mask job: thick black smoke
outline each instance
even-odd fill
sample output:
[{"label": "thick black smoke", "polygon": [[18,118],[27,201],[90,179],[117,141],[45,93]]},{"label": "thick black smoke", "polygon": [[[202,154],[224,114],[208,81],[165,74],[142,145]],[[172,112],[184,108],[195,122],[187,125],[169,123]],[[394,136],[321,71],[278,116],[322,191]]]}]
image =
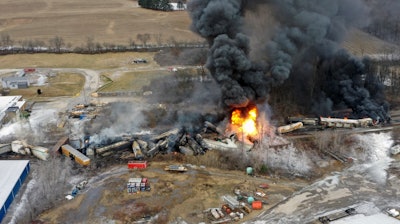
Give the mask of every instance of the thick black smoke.
[{"label": "thick black smoke", "polygon": [[202,36],[209,40],[211,47],[207,63],[207,67],[221,88],[223,96],[223,101],[226,106],[233,107],[245,107],[251,102],[256,102],[265,99],[269,91],[268,79],[265,75],[265,69],[251,61],[248,56],[249,50],[249,38],[241,32],[245,2],[240,0],[196,0],[190,1],[188,6],[190,10],[193,21],[192,28]]},{"label": "thick black smoke", "polygon": [[[313,111],[319,115],[325,114],[339,108],[351,108],[357,116],[368,116],[377,119],[388,119],[387,111],[388,107],[379,93],[370,94],[369,90],[383,90],[377,84],[365,79],[365,67],[362,61],[352,57],[340,50],[339,43],[345,38],[347,31],[350,27],[362,27],[366,25],[368,11],[362,0],[253,0],[249,1],[233,0],[193,0],[188,3],[193,22],[192,29],[208,40],[211,46],[207,65],[215,79],[221,86],[225,104],[230,107],[242,107],[265,100],[271,87],[284,84],[292,86],[293,94],[300,104],[304,99],[315,102],[306,104],[308,112]],[[254,63],[249,57],[249,36],[244,32],[245,16],[257,11],[260,6],[268,6],[269,10],[265,18],[273,18],[275,27],[258,27],[258,31],[250,33],[268,37],[268,41],[252,49],[252,55],[258,55],[257,61],[264,59],[261,66]],[[264,19],[264,15],[260,14],[259,20]]]}]

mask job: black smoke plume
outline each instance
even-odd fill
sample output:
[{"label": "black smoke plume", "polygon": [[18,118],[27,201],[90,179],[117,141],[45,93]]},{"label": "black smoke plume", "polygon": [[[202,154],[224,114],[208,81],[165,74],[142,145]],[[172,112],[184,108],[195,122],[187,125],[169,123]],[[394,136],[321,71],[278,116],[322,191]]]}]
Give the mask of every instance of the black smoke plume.
[{"label": "black smoke plume", "polygon": [[190,1],[188,6],[193,20],[192,29],[208,40],[211,46],[207,66],[217,83],[221,86],[224,105],[230,107],[245,107],[251,102],[256,102],[265,99],[269,91],[268,79],[264,73],[265,69],[251,61],[248,56],[249,50],[249,38],[241,32],[243,21],[245,1],[237,0],[220,0],[216,1],[210,0],[199,0],[197,1]]},{"label": "black smoke plume", "polygon": [[[291,93],[300,105],[306,100],[313,103],[304,103],[305,111],[312,112],[319,115],[328,114],[333,110],[343,108],[351,108],[357,117],[369,116],[375,119],[388,120],[388,106],[384,99],[381,85],[370,76],[366,76],[364,61],[351,56],[339,47],[340,42],[345,38],[349,28],[355,27],[359,28],[367,25],[368,10],[363,1],[359,0],[253,0],[249,1],[241,0],[191,0],[188,5],[192,21],[192,30],[198,33],[209,41],[210,49],[207,66],[214,78],[221,87],[224,104],[229,107],[245,107],[250,103],[256,103],[265,102],[272,87],[284,85],[293,87]],[[257,16],[253,17],[260,20],[274,18],[274,27],[252,27],[256,32],[246,30],[246,16],[257,12]],[[259,39],[268,39],[265,43],[259,44],[251,49],[248,41],[255,38],[251,35],[257,35]],[[257,63],[249,57],[250,49],[253,56],[257,56]],[[259,12],[259,8],[269,8],[264,12]]]}]

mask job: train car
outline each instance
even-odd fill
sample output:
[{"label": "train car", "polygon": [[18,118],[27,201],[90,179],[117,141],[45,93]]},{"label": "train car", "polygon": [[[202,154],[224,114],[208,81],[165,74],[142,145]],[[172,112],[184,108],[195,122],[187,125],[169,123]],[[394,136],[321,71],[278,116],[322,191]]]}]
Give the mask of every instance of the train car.
[{"label": "train car", "polygon": [[371,126],[373,125],[373,121],[371,118],[355,119],[346,119],[334,118],[320,117],[320,125],[322,125],[326,127],[333,127],[346,128],[365,127]]},{"label": "train car", "polygon": [[297,123],[288,124],[290,125],[281,126],[277,128],[277,132],[280,134],[291,132],[299,129],[303,127],[303,123],[301,122],[295,122]]},{"label": "train car", "polygon": [[61,150],[62,154],[73,159],[76,162],[81,165],[86,166],[90,164],[90,159],[82,153],[77,150],[68,144],[66,144],[61,146]]}]

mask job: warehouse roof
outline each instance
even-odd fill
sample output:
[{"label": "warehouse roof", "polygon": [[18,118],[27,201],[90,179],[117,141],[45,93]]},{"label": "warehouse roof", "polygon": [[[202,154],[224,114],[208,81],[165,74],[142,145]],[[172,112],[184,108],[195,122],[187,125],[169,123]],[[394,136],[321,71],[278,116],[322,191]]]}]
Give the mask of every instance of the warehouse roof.
[{"label": "warehouse roof", "polygon": [[0,178],[0,207],[2,207],[6,201],[8,199],[7,198],[23,172],[25,168],[29,162],[29,160],[0,160],[0,169],[1,173]]},{"label": "warehouse roof", "polygon": [[22,97],[23,96],[0,96],[0,112],[4,112],[6,110],[10,107],[15,106],[17,103]]}]

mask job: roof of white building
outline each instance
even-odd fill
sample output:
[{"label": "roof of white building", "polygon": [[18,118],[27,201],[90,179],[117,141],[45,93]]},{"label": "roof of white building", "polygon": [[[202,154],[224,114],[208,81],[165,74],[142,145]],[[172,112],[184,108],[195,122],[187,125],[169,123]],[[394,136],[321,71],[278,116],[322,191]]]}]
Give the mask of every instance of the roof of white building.
[{"label": "roof of white building", "polygon": [[0,173],[1,171],[0,180],[0,206],[3,206],[7,199],[10,193],[17,182],[22,173],[29,162],[29,160],[0,160]]},{"label": "roof of white building", "polygon": [[18,104],[17,102],[23,97],[21,96],[0,96],[0,112],[7,110],[7,108],[15,106],[18,106]]},{"label": "roof of white building", "polygon": [[23,81],[28,81],[28,77],[24,77],[26,76],[22,77],[6,77],[2,78],[2,81],[6,82],[6,81],[10,82]]},{"label": "roof of white building", "polygon": [[180,8],[178,7],[178,3],[169,3],[172,8],[172,10],[186,10],[187,6],[186,4],[182,4],[182,8]]}]

